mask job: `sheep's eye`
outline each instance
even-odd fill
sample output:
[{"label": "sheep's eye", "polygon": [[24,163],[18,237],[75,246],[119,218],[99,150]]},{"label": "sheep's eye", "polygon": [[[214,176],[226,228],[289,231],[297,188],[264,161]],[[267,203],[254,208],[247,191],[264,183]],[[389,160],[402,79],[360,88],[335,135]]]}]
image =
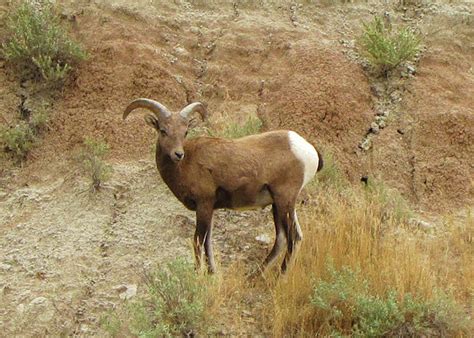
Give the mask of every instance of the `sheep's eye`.
[{"label": "sheep's eye", "polygon": [[167,136],[167,132],[165,130],[161,129],[160,128],[160,132],[162,136]]},{"label": "sheep's eye", "polygon": [[185,137],[187,137],[188,133],[188,131],[185,132]]}]

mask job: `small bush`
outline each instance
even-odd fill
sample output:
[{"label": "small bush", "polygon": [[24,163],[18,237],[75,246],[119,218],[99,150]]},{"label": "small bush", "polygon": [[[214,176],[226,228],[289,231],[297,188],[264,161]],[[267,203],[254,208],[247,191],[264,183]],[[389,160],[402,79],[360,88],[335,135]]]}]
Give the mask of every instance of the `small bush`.
[{"label": "small bush", "polygon": [[104,162],[104,158],[109,150],[109,146],[105,142],[88,138],[86,138],[84,142],[84,147],[80,155],[79,159],[82,165],[84,171],[91,179],[91,187],[93,191],[99,190],[104,182],[108,179],[112,171],[112,167]]},{"label": "small bush", "polygon": [[165,265],[159,267],[157,271],[150,274],[145,274],[145,282],[148,287],[144,298],[129,304],[125,313],[111,313],[102,319],[102,327],[113,336],[123,332],[127,332],[140,337],[164,337],[195,336],[206,332],[205,323],[205,308],[207,304],[207,296],[210,278],[209,276],[197,274],[194,269],[194,265],[179,258]]},{"label": "small bush", "polygon": [[55,13],[51,3],[47,1],[34,1],[24,0],[14,12],[9,15],[7,25],[9,36],[6,42],[2,44],[0,52],[5,59],[27,73],[23,75],[29,77],[40,77],[49,82],[64,80],[74,64],[81,60],[85,59],[86,55],[80,46],[69,38],[65,30],[61,25],[58,17]]},{"label": "small bush", "polygon": [[362,278],[359,272],[346,268],[337,271],[331,264],[328,268],[329,277],[327,281],[320,280],[315,283],[311,300],[312,305],[317,309],[318,320],[330,327],[326,328],[337,336],[348,335],[359,337],[370,337],[391,336],[396,337],[411,336],[446,336],[452,334],[461,328],[467,329],[466,318],[462,311],[448,295],[442,293],[436,294],[434,298],[430,300],[421,299],[410,294],[399,295],[394,291],[390,291],[384,296],[370,294],[370,287],[368,281]]},{"label": "small bush", "polygon": [[32,149],[40,134],[47,128],[49,117],[47,106],[45,106],[30,114],[29,121],[22,120],[16,125],[12,127],[4,127],[0,129],[0,144],[2,144],[5,152],[10,153],[12,157],[21,162],[25,160],[28,153]]},{"label": "small bush", "polygon": [[37,136],[39,134],[48,128],[49,116],[48,109],[44,106],[39,109],[31,114],[29,121],[29,123],[31,127]]},{"label": "small bush", "polygon": [[25,160],[26,156],[33,146],[36,139],[35,130],[31,126],[31,125],[24,121],[22,121],[14,127],[8,128],[3,128],[0,132],[0,140],[3,145],[4,149],[7,153],[11,153],[13,157],[20,161]]},{"label": "small bush", "polygon": [[408,27],[402,28],[397,31],[392,31],[390,25],[386,25],[381,17],[376,16],[372,22],[364,23],[364,31],[360,39],[360,44],[362,48],[364,56],[368,59],[372,66],[379,70],[382,74],[387,74],[387,72],[395,68],[403,62],[412,60],[419,51],[421,42],[420,37],[416,34]]}]

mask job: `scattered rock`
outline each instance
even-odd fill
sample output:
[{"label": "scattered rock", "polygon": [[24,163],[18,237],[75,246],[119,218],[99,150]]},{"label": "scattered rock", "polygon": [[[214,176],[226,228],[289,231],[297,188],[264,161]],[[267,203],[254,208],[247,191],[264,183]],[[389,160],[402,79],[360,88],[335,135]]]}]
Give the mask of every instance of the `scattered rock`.
[{"label": "scattered rock", "polygon": [[187,50],[185,48],[178,46],[174,48],[174,52],[176,55],[185,56],[189,54]]},{"label": "scattered rock", "polygon": [[405,132],[403,129],[397,129],[397,132],[402,135],[406,133]]},{"label": "scattered rock", "polygon": [[382,119],[377,122],[380,129],[382,129],[386,127],[386,123],[385,120]]},{"label": "scattered rock", "polygon": [[114,291],[115,290],[120,293],[119,295],[120,299],[127,300],[135,296],[136,296],[137,290],[137,285],[135,284],[126,284],[122,285],[121,285],[114,287]]},{"label": "scattered rock", "polygon": [[30,302],[29,306],[30,305],[31,306],[35,306],[44,304],[48,302],[47,298],[43,297],[38,297],[34,299]]},{"label": "scattered rock", "polygon": [[435,229],[435,225],[425,221],[413,218],[412,218],[410,219],[409,220],[409,224],[421,230],[429,232]]},{"label": "scattered rock", "polygon": [[2,294],[5,295],[10,294],[12,290],[12,289],[9,285],[5,285],[2,289]]},{"label": "scattered rock", "polygon": [[246,310],[242,310],[242,312],[243,316],[247,317],[251,317],[252,315],[252,313],[251,312]]},{"label": "scattered rock", "polygon": [[397,90],[393,91],[390,95],[390,99],[393,103],[397,103],[397,102],[401,101],[401,96],[402,96],[400,91]]},{"label": "scattered rock", "polygon": [[391,113],[387,110],[385,110],[379,109],[378,111],[377,109],[376,115],[379,117],[387,118],[390,114]]},{"label": "scattered rock", "polygon": [[53,318],[55,313],[55,309],[51,303],[47,298],[43,297],[37,297],[30,302],[28,307],[28,312],[36,314],[35,318],[39,321],[45,323],[51,321]]},{"label": "scattered rock", "polygon": [[9,264],[4,263],[0,263],[0,270],[3,271],[7,271],[11,270],[12,266]]},{"label": "scattered rock", "polygon": [[385,92],[385,88],[383,84],[379,83],[375,83],[371,85],[370,88],[374,96],[375,95],[377,97],[383,97],[383,96]]},{"label": "scattered rock", "polygon": [[255,239],[260,242],[264,244],[270,244],[271,242],[271,238],[266,234],[262,234],[257,236],[256,237]]},{"label": "scattered rock", "polygon": [[17,312],[21,314],[25,312],[25,305],[23,304],[18,304],[16,308]]},{"label": "scattered rock", "polygon": [[190,27],[189,31],[194,34],[198,34],[197,35],[201,34],[201,32],[199,28],[195,26],[191,26],[193,27]]},{"label": "scattered rock", "polygon": [[408,64],[406,68],[408,74],[410,75],[414,75],[416,73],[416,69],[414,65]]},{"label": "scattered rock", "polygon": [[372,144],[371,139],[368,137],[367,137],[359,144],[359,148],[365,151],[369,150],[371,148]]},{"label": "scattered rock", "polygon": [[370,127],[369,132],[370,132],[374,134],[378,134],[379,132],[379,126],[376,122],[372,122]]}]

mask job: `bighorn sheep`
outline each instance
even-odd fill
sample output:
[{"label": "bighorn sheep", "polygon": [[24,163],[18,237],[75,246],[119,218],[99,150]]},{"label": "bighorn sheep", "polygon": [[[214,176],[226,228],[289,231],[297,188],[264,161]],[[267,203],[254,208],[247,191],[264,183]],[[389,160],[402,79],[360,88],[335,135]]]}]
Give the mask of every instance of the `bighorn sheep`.
[{"label": "bighorn sheep", "polygon": [[287,242],[287,251],[281,267],[282,271],[286,270],[296,242],[302,239],[302,233],[295,209],[298,195],[305,184],[322,168],[323,162],[320,155],[311,144],[295,132],[280,130],[234,139],[207,137],[186,138],[189,129],[195,125],[192,115],[197,111],[204,120],[208,116],[205,107],[199,102],[191,103],[178,113],[173,113],[160,103],[149,99],[141,98],[133,101],[125,108],[123,120],[136,108],[145,108],[154,113],[145,115],[145,121],[158,132],[156,151],[156,159],[157,167],[162,178],[172,192],[187,208],[196,212],[196,228],[194,238],[194,249],[197,265],[200,266],[203,246],[207,260],[209,272],[215,272],[215,266],[211,242],[213,210],[223,208],[234,209],[263,208],[271,204],[275,226],[276,238],[272,249],[263,263],[264,268],[269,265],[277,258],[285,241]]}]

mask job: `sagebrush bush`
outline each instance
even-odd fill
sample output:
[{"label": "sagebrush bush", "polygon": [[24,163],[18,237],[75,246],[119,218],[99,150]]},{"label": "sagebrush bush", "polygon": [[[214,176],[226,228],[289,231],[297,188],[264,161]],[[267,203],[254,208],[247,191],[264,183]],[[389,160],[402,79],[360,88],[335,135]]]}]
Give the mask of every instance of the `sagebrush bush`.
[{"label": "sagebrush bush", "polygon": [[31,113],[28,120],[22,120],[14,126],[0,128],[0,142],[3,146],[4,151],[11,154],[13,158],[21,162],[25,160],[27,155],[36,143],[41,132],[47,129],[49,118],[48,108],[42,107],[36,111]]},{"label": "sagebrush bush", "polygon": [[36,139],[35,131],[30,124],[25,121],[22,121],[15,126],[8,128],[3,127],[0,131],[0,140],[3,145],[4,150],[8,153],[10,153],[13,157],[19,161],[24,161],[28,153],[32,148]]},{"label": "sagebrush bush", "polygon": [[392,30],[391,25],[385,24],[383,18],[376,16],[372,22],[367,23],[363,23],[364,31],[359,40],[363,55],[367,58],[371,65],[383,74],[387,74],[387,72],[395,68],[404,62],[412,60],[420,50],[421,38],[408,27],[404,27],[397,30]]},{"label": "sagebrush bush", "polygon": [[132,302],[127,307],[124,313],[110,313],[102,319],[102,327],[107,330],[110,334],[115,335],[121,332],[127,332],[140,337],[165,337],[194,336],[206,333],[206,326],[210,321],[205,318],[208,290],[212,277],[196,272],[193,264],[179,258],[164,265],[159,266],[157,270],[151,273],[145,273],[144,280],[147,288],[143,298]]},{"label": "sagebrush bush", "polygon": [[444,336],[452,334],[461,327],[465,327],[463,320],[467,320],[460,307],[456,305],[452,298],[444,293],[435,293],[434,297],[428,300],[416,297],[409,293],[401,295],[392,289],[383,295],[372,294],[369,281],[361,276],[360,272],[344,267],[338,270],[329,263],[327,280],[319,280],[314,283],[313,292],[311,303],[317,310],[316,315],[323,325],[328,325],[332,334],[337,336],[348,335],[359,337],[372,337],[391,336],[395,337],[414,336]]},{"label": "sagebrush bush", "polygon": [[41,78],[49,82],[56,82],[65,78],[74,65],[85,58],[86,54],[80,46],[69,38],[65,29],[61,26],[59,18],[54,11],[52,4],[48,1],[39,1],[25,0],[8,16],[7,25],[8,34],[7,41],[2,44],[0,51],[4,58],[23,72],[24,77]]},{"label": "sagebrush bush", "polygon": [[84,141],[84,146],[80,154],[79,159],[84,172],[91,178],[91,187],[93,191],[99,190],[104,182],[109,178],[112,171],[112,166],[106,163],[104,159],[109,150],[109,147],[107,143],[103,141],[90,138],[86,138]]}]

